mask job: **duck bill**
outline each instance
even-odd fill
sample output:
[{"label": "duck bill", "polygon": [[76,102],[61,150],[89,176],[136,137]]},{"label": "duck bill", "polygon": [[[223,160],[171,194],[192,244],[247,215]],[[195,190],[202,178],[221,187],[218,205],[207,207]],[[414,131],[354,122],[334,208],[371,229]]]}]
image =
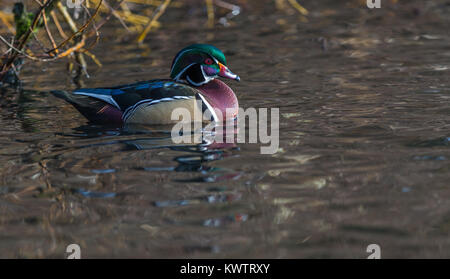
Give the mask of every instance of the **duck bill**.
[{"label": "duck bill", "polygon": [[219,62],[220,69],[219,76],[225,78],[232,79],[238,81],[240,81],[240,77],[232,72],[224,65],[220,63]]}]

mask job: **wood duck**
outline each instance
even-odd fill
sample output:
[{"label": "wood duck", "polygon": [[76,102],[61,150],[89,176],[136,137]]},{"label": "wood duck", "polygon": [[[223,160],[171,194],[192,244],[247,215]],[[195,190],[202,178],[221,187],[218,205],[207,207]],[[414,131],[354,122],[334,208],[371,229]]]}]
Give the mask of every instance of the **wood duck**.
[{"label": "wood duck", "polygon": [[65,100],[70,103],[83,115],[93,123],[118,125],[131,124],[171,124],[176,122],[170,118],[174,108],[187,108],[193,116],[197,109],[201,116],[205,111],[209,109],[212,121],[223,122],[226,118],[226,111],[233,113],[227,115],[236,118],[238,111],[238,100],[232,89],[216,78],[221,77],[239,81],[240,77],[228,70],[225,56],[222,51],[212,45],[202,44],[195,44],[182,49],[175,57],[172,63],[170,79],[164,79],[152,80],[114,87],[107,88],[79,89],[70,93],[65,91],[51,91],[54,95]]}]

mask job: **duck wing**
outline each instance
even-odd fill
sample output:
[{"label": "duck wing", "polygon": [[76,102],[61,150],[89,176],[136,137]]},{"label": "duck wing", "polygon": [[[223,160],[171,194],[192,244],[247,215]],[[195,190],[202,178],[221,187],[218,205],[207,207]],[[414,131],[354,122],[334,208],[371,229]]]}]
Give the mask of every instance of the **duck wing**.
[{"label": "duck wing", "polygon": [[[164,103],[163,105],[167,104],[171,101],[187,100],[194,99],[201,92],[190,86],[169,80],[152,80],[113,87],[97,88],[87,88],[75,90],[72,94],[62,91],[54,91],[53,94],[64,99],[76,107],[85,117],[94,122],[108,122],[108,118],[112,116],[116,119],[120,111],[120,118],[122,122],[126,122],[128,118],[134,114],[139,108],[152,106]],[[175,104],[180,102],[171,102]]]},{"label": "duck wing", "polygon": [[187,85],[168,80],[151,80],[121,86],[106,88],[80,89],[73,92],[73,94],[87,96],[101,100],[116,107],[125,113],[132,108],[144,103],[148,105],[168,101],[195,98],[195,96],[199,91]]}]

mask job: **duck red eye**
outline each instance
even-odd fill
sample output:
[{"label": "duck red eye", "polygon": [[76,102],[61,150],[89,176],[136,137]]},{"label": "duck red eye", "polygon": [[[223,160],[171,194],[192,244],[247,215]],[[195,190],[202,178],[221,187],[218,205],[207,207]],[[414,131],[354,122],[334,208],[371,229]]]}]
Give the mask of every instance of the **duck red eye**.
[{"label": "duck red eye", "polygon": [[213,63],[213,60],[209,58],[208,57],[205,61],[205,64],[210,65],[214,64]]}]

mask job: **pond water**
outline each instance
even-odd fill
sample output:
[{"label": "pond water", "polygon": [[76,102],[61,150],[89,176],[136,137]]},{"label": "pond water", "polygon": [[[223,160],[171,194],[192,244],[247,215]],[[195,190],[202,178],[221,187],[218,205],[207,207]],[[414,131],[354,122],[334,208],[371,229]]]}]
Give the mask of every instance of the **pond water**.
[{"label": "pond water", "polygon": [[366,258],[368,244],[379,244],[383,258],[450,257],[450,39],[449,35],[450,9],[447,1],[400,1],[397,5],[385,0],[382,9],[370,10],[358,1],[302,1],[311,12],[306,21],[297,14],[277,11],[271,0],[246,6],[229,27],[218,26],[213,30],[205,29],[204,9],[172,9],[162,20],[161,30],[151,33],[144,46],[135,45],[123,29],[102,29],[103,40],[93,51],[104,67],[89,66],[90,78],[80,80],[81,86],[90,87],[110,86],[168,76],[172,58],[183,46],[198,42],[211,43],[224,50],[231,70],[241,76],[241,83],[226,81],[235,91],[243,108],[280,108],[280,144],[277,154],[260,155],[260,144],[239,144],[220,147],[182,146],[172,143],[168,127],[113,128],[91,125],[71,106],[49,94],[48,90],[76,88],[65,71],[65,63],[27,64],[22,73],[25,90],[1,89],[0,172],[0,257],[5,258],[63,258],[68,244],[80,244],[82,258],[136,258]]}]

